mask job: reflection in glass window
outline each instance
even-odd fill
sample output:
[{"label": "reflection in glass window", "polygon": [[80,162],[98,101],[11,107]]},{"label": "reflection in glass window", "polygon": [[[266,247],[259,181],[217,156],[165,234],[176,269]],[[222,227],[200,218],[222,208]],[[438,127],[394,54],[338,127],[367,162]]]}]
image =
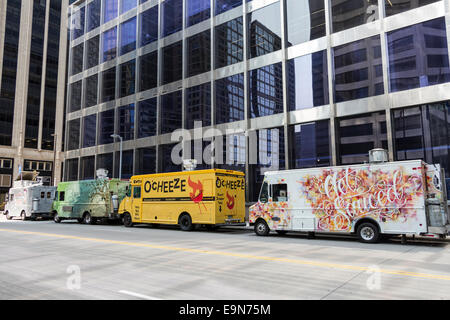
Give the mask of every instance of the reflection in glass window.
[{"label": "reflection in glass window", "polygon": [[115,133],[114,132],[115,110],[114,109],[110,110],[109,110],[99,113],[99,122],[98,141],[98,145],[114,143],[114,139],[110,136]]},{"label": "reflection in glass window", "polygon": [[87,157],[82,157],[81,160],[81,166],[80,170],[81,174],[80,180],[87,180],[94,179],[95,169],[95,156],[91,156]]},{"label": "reflection in glass window", "polygon": [[[84,35],[85,29],[85,7],[83,7],[72,14],[72,40],[76,39],[83,35]],[[45,7],[44,6],[44,9],[45,11]],[[45,6],[45,2],[44,5]]]},{"label": "reflection in glass window", "polygon": [[98,88],[98,74],[95,74],[85,79],[85,106],[83,107],[87,108],[93,106],[97,104]]},{"label": "reflection in glass window", "polygon": [[121,24],[121,38],[120,55],[121,55],[125,54],[136,49],[136,17],[133,18]]},{"label": "reflection in glass window", "polygon": [[136,7],[136,4],[137,0],[122,0],[121,4],[121,13],[124,13]]},{"label": "reflection in glass window", "polygon": [[329,120],[321,121],[289,126],[289,151],[290,167],[297,169],[303,168],[327,166],[331,165],[330,139],[329,124]]},{"label": "reflection in glass window", "polygon": [[103,62],[105,62],[113,59],[116,58],[117,54],[117,31],[116,27],[114,27],[104,33],[103,34]]},{"label": "reflection in glass window", "polygon": [[289,111],[325,105],[329,104],[328,76],[327,63],[327,56],[326,49],[322,51],[292,59],[287,61],[286,67],[287,79],[286,83],[287,87],[288,103],[288,107]]},{"label": "reflection in glass window", "polygon": [[386,16],[390,16],[399,13],[416,8],[433,3],[438,1],[440,0],[385,0],[385,10]]},{"label": "reflection in glass window", "polygon": [[140,46],[144,46],[157,40],[158,38],[158,6],[155,6],[143,12],[140,16]]},{"label": "reflection in glass window", "polygon": [[88,26],[88,31],[94,30],[95,28],[99,27],[100,23],[100,16],[101,0],[94,0],[88,4],[88,18],[87,22]]},{"label": "reflection in glass window", "polygon": [[211,87],[210,83],[200,85],[189,88],[187,88],[185,93],[186,99],[186,129],[194,129],[194,121],[202,121],[201,127],[211,126]]},{"label": "reflection in glass window", "polygon": [[161,22],[162,24],[161,29],[162,37],[167,36],[181,30],[183,23],[183,4],[182,0],[167,0],[162,3],[162,8],[161,12],[162,16]]},{"label": "reflection in glass window", "polygon": [[219,68],[243,61],[243,19],[244,18],[240,17],[233,20],[227,22],[215,27],[215,55],[215,69]]},{"label": "reflection in glass window", "polygon": [[306,0],[287,0],[287,46],[291,46],[305,42],[325,36],[326,31],[325,26],[325,17],[324,0],[316,0],[312,1]]},{"label": "reflection in glass window", "polygon": [[188,27],[208,19],[210,18],[210,0],[186,0],[186,26]]},{"label": "reflection in glass window", "polygon": [[[78,158],[74,158],[76,159],[69,159],[65,161],[65,166],[64,164],[65,172],[65,181],[74,181],[78,180]],[[63,199],[63,196],[64,192],[61,192],[60,200],[62,197]]]},{"label": "reflection in glass window", "polygon": [[80,135],[80,118],[72,120],[71,119],[68,123],[68,143],[67,147],[69,151],[72,150],[79,149]]},{"label": "reflection in glass window", "polygon": [[160,122],[161,130],[160,134],[170,133],[174,131],[182,128],[182,91],[177,91],[172,93],[161,96],[161,117]]},{"label": "reflection in glass window", "polygon": [[81,104],[82,84],[82,80],[80,80],[70,85],[70,109],[69,107],[70,112],[73,112],[81,109]]},{"label": "reflection in glass window", "polygon": [[136,169],[136,174],[138,175],[143,174],[147,174],[156,173],[156,148],[154,147],[148,147],[150,148],[146,148],[138,149],[136,150],[137,154]]},{"label": "reflection in glass window", "polygon": [[[223,148],[223,154],[215,154],[215,161],[216,167],[220,169],[240,171],[245,173],[246,153],[246,138],[244,133],[240,134],[236,134],[218,137],[215,140],[215,144],[219,149],[222,142]],[[222,139],[221,143],[218,139]]]},{"label": "reflection in glass window", "polygon": [[118,15],[118,0],[104,0],[103,4],[104,6],[104,21],[105,23],[117,17]]},{"label": "reflection in glass window", "polygon": [[79,73],[83,70],[83,63],[84,47],[84,43],[81,43],[72,49],[72,75],[75,75]]},{"label": "reflection in glass window", "polygon": [[428,86],[448,82],[450,81],[450,74],[445,19],[444,17],[432,20],[404,28],[387,33],[389,65],[390,92],[394,92],[404,90]]},{"label": "reflection in glass window", "polygon": [[284,127],[265,129],[257,130],[249,135],[249,163],[257,163],[255,164],[249,164],[249,184],[250,188],[249,193],[250,201],[257,201],[264,177],[264,173],[267,171],[275,171],[285,169],[285,154],[284,131]]},{"label": "reflection in glass window", "polygon": [[182,53],[182,42],[180,41],[172,45],[166,47],[162,49],[162,59],[163,57],[162,66],[162,81],[164,85],[171,82],[177,81],[182,79],[182,62],[183,58]]},{"label": "reflection in glass window", "polygon": [[384,94],[384,89],[382,68],[381,45],[379,35],[373,37],[364,39],[337,47],[333,48],[334,54],[335,101],[340,102],[369,97]]},{"label": "reflection in glass window", "polygon": [[137,118],[138,124],[137,122],[138,130],[138,138],[143,138],[156,135],[157,117],[157,98],[155,97],[138,103],[138,114]]},{"label": "reflection in glass window", "polygon": [[98,154],[97,157],[96,169],[104,169],[108,170],[108,177],[112,177],[113,173],[113,155],[112,153],[108,153],[106,154]]},{"label": "reflection in glass window", "polygon": [[96,138],[96,123],[97,115],[93,114],[88,116],[84,117],[83,122],[83,148],[85,148],[95,146]]},{"label": "reflection in glass window", "polygon": [[140,71],[139,75],[140,79],[140,84],[139,91],[143,91],[157,87],[158,76],[158,51],[153,52],[149,53],[140,57]]},{"label": "reflection in glass window", "polygon": [[123,139],[125,141],[134,139],[134,104],[130,104],[130,105],[123,106],[118,108],[118,133]]},{"label": "reflection in glass window", "polygon": [[89,69],[99,64],[99,35],[89,39],[86,43],[86,49],[87,51],[86,56],[87,56],[85,69]]},{"label": "reflection in glass window", "polygon": [[[181,169],[181,165],[177,164],[175,164],[172,160],[172,149],[178,144],[166,144],[164,145],[160,145],[159,148],[159,172],[163,173],[166,172],[173,172],[180,171]],[[180,149],[179,155],[176,156],[182,158],[182,150],[183,149]]]},{"label": "reflection in glass window", "polygon": [[116,152],[115,155],[115,176],[121,179],[130,179],[133,174],[133,158],[134,150],[127,150],[122,152],[122,168],[121,172],[122,176],[120,178],[119,176],[120,154],[120,152]]},{"label": "reflection in glass window", "polygon": [[114,67],[112,68],[102,72],[102,91],[101,102],[105,102],[110,101],[115,99],[116,81],[116,68]]},{"label": "reflection in glass window", "polygon": [[337,32],[371,22],[379,19],[378,0],[331,0],[332,12],[332,31]]},{"label": "reflection in glass window", "polygon": [[120,65],[120,97],[124,97],[135,93],[135,60],[132,60],[127,62]]},{"label": "reflection in glass window", "polygon": [[221,79],[215,81],[215,103],[216,107],[215,118],[215,123],[218,124],[243,120],[245,119],[244,92],[244,76],[242,73]]},{"label": "reflection in glass window", "polygon": [[187,60],[187,75],[188,77],[210,71],[211,67],[211,57],[210,36],[210,32],[208,29],[207,31],[197,34],[187,39],[187,51],[188,55]]},{"label": "reflection in glass window", "polygon": [[272,65],[249,71],[249,112],[251,117],[253,118],[271,115],[283,112],[283,92],[282,69],[282,63],[277,63]]},{"label": "reflection in glass window", "polygon": [[440,103],[436,103],[407,108],[393,111],[394,142],[395,146],[395,160],[399,161],[404,160],[421,159],[428,163],[433,164],[438,163],[445,169],[446,177],[447,193],[450,194],[450,114],[450,101]]},{"label": "reflection in glass window", "polygon": [[281,28],[280,7],[280,3],[278,2],[254,11],[247,14],[249,39],[249,49],[248,58],[253,58],[267,54],[281,49]]},{"label": "reflection in glass window", "polygon": [[379,112],[375,113],[367,114],[338,119],[338,124],[339,144],[338,148],[339,154],[339,160],[341,165],[363,163],[369,160],[368,154],[369,150],[376,148],[382,148],[388,151],[386,120],[385,112]]},{"label": "reflection in glass window", "polygon": [[242,0],[216,0],[215,3],[216,3],[215,10],[215,15],[225,12],[241,5],[242,5]]}]

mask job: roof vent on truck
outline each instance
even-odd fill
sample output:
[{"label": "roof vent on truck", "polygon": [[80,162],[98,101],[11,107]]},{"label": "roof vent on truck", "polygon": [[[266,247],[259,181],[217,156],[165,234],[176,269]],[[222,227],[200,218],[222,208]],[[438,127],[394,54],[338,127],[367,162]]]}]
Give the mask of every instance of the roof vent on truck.
[{"label": "roof vent on truck", "polygon": [[387,150],[381,148],[377,148],[369,151],[369,163],[384,163],[389,161],[388,153]]},{"label": "roof vent on truck", "polygon": [[195,159],[184,159],[183,162],[183,170],[186,171],[194,171],[197,166],[197,160]]}]

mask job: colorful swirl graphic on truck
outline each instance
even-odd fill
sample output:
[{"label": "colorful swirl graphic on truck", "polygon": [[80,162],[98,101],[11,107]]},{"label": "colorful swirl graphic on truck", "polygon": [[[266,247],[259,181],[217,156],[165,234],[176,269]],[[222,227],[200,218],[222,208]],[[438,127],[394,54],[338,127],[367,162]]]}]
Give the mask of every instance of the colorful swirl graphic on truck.
[{"label": "colorful swirl graphic on truck", "polygon": [[318,229],[329,231],[351,231],[352,221],[361,217],[371,217],[377,221],[382,222],[394,221],[403,222],[415,218],[416,214],[413,208],[417,200],[422,194],[422,186],[423,182],[420,167],[417,173],[406,174],[403,168],[390,172],[361,170],[348,168],[337,171],[327,169],[318,176],[307,176],[299,182],[301,186],[301,197],[306,197],[313,210],[313,213],[318,220]]}]

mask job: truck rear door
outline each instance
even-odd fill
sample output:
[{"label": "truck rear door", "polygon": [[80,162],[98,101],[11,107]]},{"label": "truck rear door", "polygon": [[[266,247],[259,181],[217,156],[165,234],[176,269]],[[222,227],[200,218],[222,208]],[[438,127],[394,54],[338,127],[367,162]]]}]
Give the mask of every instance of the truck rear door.
[{"label": "truck rear door", "polygon": [[425,165],[426,172],[427,190],[426,201],[427,213],[427,217],[428,223],[430,227],[444,227],[449,224],[446,189],[445,182],[445,177],[444,170],[438,165]]}]

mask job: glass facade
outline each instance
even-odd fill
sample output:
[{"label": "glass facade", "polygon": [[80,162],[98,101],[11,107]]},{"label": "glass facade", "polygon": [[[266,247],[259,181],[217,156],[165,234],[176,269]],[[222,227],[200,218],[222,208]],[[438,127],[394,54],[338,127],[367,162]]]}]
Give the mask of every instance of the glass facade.
[{"label": "glass facade", "polygon": [[[181,164],[172,162],[172,155],[191,157],[201,149],[208,149],[212,141],[206,139],[182,148],[170,136],[177,129],[194,129],[199,121],[203,131],[212,128],[223,134],[214,138],[214,167],[245,171],[247,178],[247,201],[255,201],[265,171],[289,168],[303,168],[362,163],[368,160],[368,151],[374,147],[389,149],[392,160],[419,158],[440,163],[448,170],[448,143],[444,130],[448,116],[448,98],[438,98],[450,89],[446,14],[441,1],[328,0],[283,0],[277,1],[203,0],[126,1],[98,0],[79,5],[86,8],[86,32],[71,42],[67,127],[72,127],[73,136],[78,132],[80,149],[89,148],[85,144],[107,145],[116,142],[109,136],[115,133],[127,140],[122,175],[181,170]],[[94,143],[87,136],[85,115],[73,112],[88,107],[87,115],[97,114]],[[402,136],[413,133],[402,129],[402,121],[421,114],[420,129],[409,140]],[[118,143],[114,143],[102,159],[107,157],[113,175],[118,175]],[[82,157],[69,153],[69,159],[76,158],[81,167]],[[430,104],[431,94],[429,90],[434,90],[436,101]],[[74,151],[77,141],[66,140]],[[93,12],[99,1],[102,13]],[[97,28],[97,15],[105,24]],[[71,123],[79,118],[83,127]],[[199,168],[212,167],[204,161]],[[435,122],[431,122],[430,113],[436,114]],[[95,159],[98,168],[100,154]]]}]

